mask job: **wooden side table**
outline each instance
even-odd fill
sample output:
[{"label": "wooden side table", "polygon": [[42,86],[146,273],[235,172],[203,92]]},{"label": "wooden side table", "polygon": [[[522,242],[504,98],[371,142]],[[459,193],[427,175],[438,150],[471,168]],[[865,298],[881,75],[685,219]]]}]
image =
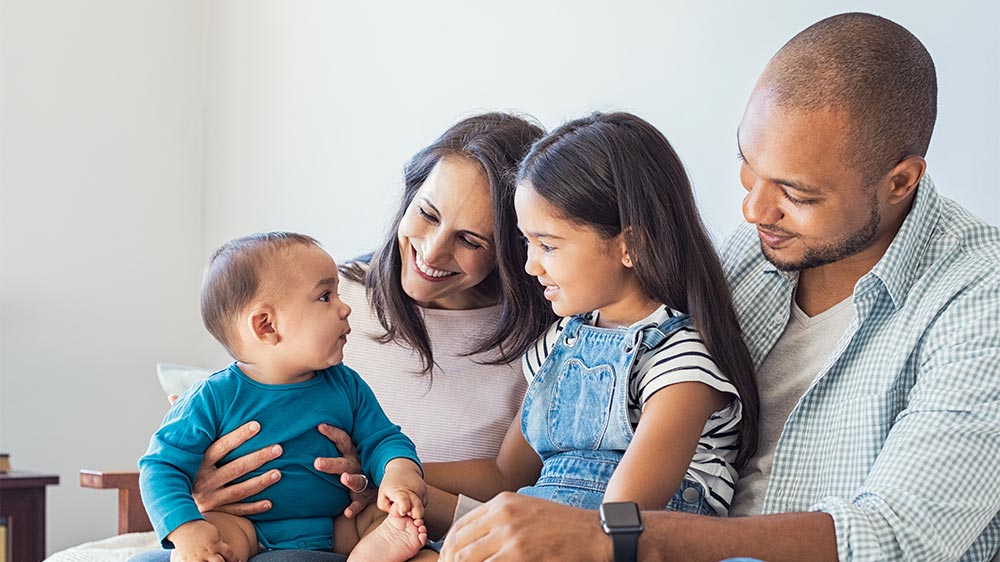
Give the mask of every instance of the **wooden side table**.
[{"label": "wooden side table", "polygon": [[21,562],[40,562],[46,557],[45,516],[46,486],[59,484],[59,479],[57,475],[35,473],[22,471],[12,471],[0,474],[0,518],[4,518],[7,529],[7,538],[10,557],[7,560]]}]

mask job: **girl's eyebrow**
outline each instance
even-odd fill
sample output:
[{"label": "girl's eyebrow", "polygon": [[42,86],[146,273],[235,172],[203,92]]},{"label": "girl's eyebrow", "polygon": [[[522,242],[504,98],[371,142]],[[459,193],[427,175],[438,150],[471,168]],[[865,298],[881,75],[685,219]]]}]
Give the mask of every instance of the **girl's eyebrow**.
[{"label": "girl's eyebrow", "polygon": [[543,232],[530,232],[524,233],[522,230],[522,234],[536,238],[544,238],[558,240],[563,240],[566,238],[559,236]]}]

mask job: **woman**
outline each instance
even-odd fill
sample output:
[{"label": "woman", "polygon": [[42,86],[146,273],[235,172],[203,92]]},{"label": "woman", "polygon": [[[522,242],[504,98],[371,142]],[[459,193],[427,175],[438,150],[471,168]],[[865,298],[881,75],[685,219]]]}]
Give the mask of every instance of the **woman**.
[{"label": "woman", "polygon": [[464,119],[411,159],[404,172],[405,188],[402,204],[391,224],[392,235],[374,255],[343,268],[342,298],[353,307],[351,343],[345,348],[345,363],[357,370],[371,386],[387,414],[415,443],[422,462],[434,462],[495,456],[510,421],[517,410],[526,388],[518,360],[553,316],[536,282],[524,273],[525,247],[519,236],[513,206],[513,176],[519,161],[543,130],[510,114],[493,113]]},{"label": "woman", "polygon": [[[508,426],[520,404],[526,386],[518,360],[555,318],[537,283],[523,271],[527,251],[518,233],[513,205],[514,180],[518,163],[543,132],[541,128],[519,117],[492,112],[461,120],[413,157],[404,169],[404,195],[386,239],[378,251],[343,267],[342,299],[353,308],[351,342],[345,349],[345,361],[367,380],[389,417],[414,441],[422,461],[446,461],[496,457]],[[201,511],[222,511],[243,515],[269,510],[269,502],[239,503],[281,477],[273,470],[231,486],[226,484],[280,455],[280,446],[270,446],[216,469],[216,461],[255,433],[249,424],[217,441],[208,451],[194,484],[194,495]],[[317,459],[316,469],[342,475],[342,482],[351,489],[363,490],[368,484],[358,471],[349,437],[336,428],[322,427],[321,431],[337,444],[346,457]],[[289,551],[261,554],[253,560],[336,560],[332,554]],[[169,551],[156,551],[134,558],[134,562],[167,561]],[[363,493],[345,512],[351,516],[367,503]]]}]

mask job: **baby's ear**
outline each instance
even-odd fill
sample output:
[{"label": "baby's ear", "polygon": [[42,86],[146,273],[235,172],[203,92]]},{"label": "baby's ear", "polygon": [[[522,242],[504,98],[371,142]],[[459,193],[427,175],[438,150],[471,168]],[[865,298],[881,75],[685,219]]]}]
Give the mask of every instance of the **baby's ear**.
[{"label": "baby's ear", "polygon": [[256,341],[268,345],[276,345],[279,341],[278,333],[275,322],[275,314],[273,308],[266,306],[262,306],[251,310],[247,315],[246,319],[252,338]]}]

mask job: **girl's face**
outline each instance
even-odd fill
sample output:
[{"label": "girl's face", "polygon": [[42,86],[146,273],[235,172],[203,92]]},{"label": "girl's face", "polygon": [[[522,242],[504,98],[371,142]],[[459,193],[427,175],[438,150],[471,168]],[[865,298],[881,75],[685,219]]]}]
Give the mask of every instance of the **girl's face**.
[{"label": "girl's face", "polygon": [[398,229],[398,240],[402,263],[401,280],[404,292],[423,307],[446,309],[473,309],[495,304],[497,296],[480,285],[497,268],[493,237],[493,217],[489,182],[476,162],[458,156],[445,156],[440,159],[419,189],[404,215]]},{"label": "girl's face", "polygon": [[550,301],[554,312],[563,317],[599,310],[599,325],[606,327],[626,326],[648,316],[658,306],[642,293],[621,233],[612,239],[604,238],[591,228],[560,217],[558,211],[528,183],[522,183],[517,187],[514,200],[519,229],[525,237],[528,245],[526,272],[536,277],[545,288],[545,298]]}]

